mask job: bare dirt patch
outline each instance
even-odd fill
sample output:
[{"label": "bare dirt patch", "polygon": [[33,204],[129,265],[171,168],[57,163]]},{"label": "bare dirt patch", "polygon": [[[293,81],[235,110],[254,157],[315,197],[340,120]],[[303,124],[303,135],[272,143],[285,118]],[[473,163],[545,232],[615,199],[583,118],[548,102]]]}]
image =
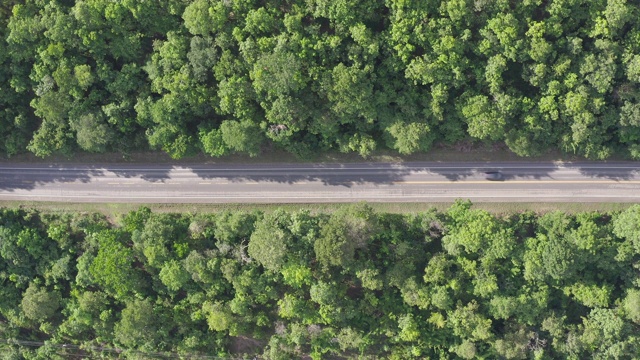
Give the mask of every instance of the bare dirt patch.
[{"label": "bare dirt patch", "polygon": [[263,348],[266,346],[266,342],[248,337],[244,336],[238,336],[234,337],[231,337],[229,351],[233,354],[238,354],[236,355],[245,354],[251,354],[262,353]]}]

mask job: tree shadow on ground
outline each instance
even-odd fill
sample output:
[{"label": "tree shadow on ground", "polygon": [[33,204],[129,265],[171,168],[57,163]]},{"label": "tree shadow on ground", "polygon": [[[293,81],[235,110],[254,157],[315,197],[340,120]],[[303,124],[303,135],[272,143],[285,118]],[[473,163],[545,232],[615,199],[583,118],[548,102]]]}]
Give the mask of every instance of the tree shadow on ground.
[{"label": "tree shadow on ground", "polygon": [[356,163],[342,164],[338,163],[312,164],[259,164],[245,165],[241,164],[187,165],[174,166],[170,164],[154,165],[111,165],[99,166],[66,164],[62,165],[54,164],[45,166],[0,164],[0,190],[11,191],[15,189],[29,190],[41,185],[53,183],[90,183],[93,178],[104,177],[113,174],[117,178],[133,179],[138,178],[150,183],[164,182],[168,180],[191,179],[196,177],[202,180],[218,180],[236,183],[244,182],[293,184],[300,182],[318,182],[328,186],[350,187],[363,184],[386,185],[393,185],[399,182],[409,182],[422,176],[426,177],[433,181],[457,181],[485,180],[485,171],[500,171],[503,175],[503,181],[518,180],[562,180],[563,172],[568,169],[570,174],[580,175],[592,179],[607,179],[617,181],[622,181],[640,177],[640,166],[635,162],[602,163],[590,162],[568,163],[545,162],[525,163],[475,162],[463,163],[411,162],[409,163]]},{"label": "tree shadow on ground", "polygon": [[114,173],[117,177],[128,178],[138,177],[149,182],[154,182],[163,181],[170,178],[171,165],[155,166],[143,169],[138,166],[108,166],[104,167],[85,165],[55,164],[44,166],[4,164],[0,166],[0,190],[11,191],[17,189],[30,190],[40,185],[60,183],[90,183],[92,179],[106,176],[108,172]]}]

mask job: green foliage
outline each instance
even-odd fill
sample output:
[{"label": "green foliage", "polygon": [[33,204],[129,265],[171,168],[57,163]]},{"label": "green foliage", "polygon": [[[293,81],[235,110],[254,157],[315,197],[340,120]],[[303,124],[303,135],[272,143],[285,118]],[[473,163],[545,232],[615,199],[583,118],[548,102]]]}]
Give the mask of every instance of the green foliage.
[{"label": "green foliage", "polygon": [[629,329],[627,324],[619,317],[613,309],[598,309],[591,310],[588,316],[584,320],[584,331],[580,339],[585,349],[596,358],[619,357],[627,357],[637,353],[637,348],[634,348],[634,342],[626,341]]},{"label": "green foliage", "polygon": [[203,306],[203,310],[206,314],[207,323],[210,329],[218,332],[222,331],[229,330],[234,320],[232,315],[222,304],[218,303],[212,304],[206,302]]},{"label": "green foliage", "polygon": [[88,114],[80,117],[77,121],[72,123],[72,129],[76,131],[76,140],[79,146],[83,149],[90,152],[104,152],[109,144],[112,140],[113,134],[109,127],[105,123],[101,116],[97,116],[94,114]]},{"label": "green foliage", "polygon": [[99,246],[98,251],[89,268],[90,273],[97,283],[101,284],[106,289],[118,297],[123,298],[130,296],[139,291],[141,279],[139,274],[133,267],[134,258],[133,251],[122,244],[119,240],[121,234],[113,230],[109,230],[94,234],[97,239]]},{"label": "green foliage", "polygon": [[199,132],[199,140],[202,145],[202,149],[204,153],[214,157],[219,157],[224,155],[228,152],[228,148],[227,148],[223,139],[221,131],[218,129],[214,129],[208,130],[201,128]]},{"label": "green foliage", "polygon": [[42,157],[60,153],[69,156],[78,151],[100,152],[160,149],[176,159],[201,152],[216,157],[235,152],[256,156],[273,146],[302,157],[328,150],[357,153],[366,158],[381,146],[405,154],[429,151],[433,143],[469,140],[504,143],[519,156],[532,156],[554,149],[595,159],[606,159],[616,152],[639,159],[640,126],[633,106],[638,103],[640,76],[638,2],[625,0],[522,2],[449,0],[433,2],[365,0],[272,2],[199,0],[118,1],[96,0],[71,1],[7,0],[0,5],[0,153],[9,156],[28,151]]},{"label": "green foliage", "polygon": [[148,299],[144,300],[137,299],[127,304],[121,314],[121,319],[116,325],[114,331],[116,335],[116,340],[127,348],[132,349],[150,350],[156,348],[156,343],[161,335],[159,332],[161,315],[155,310],[153,305]]},{"label": "green foliage", "polygon": [[640,205],[634,205],[618,215],[613,222],[613,233],[617,236],[624,239],[632,245],[637,253],[640,253]]},{"label": "green foliage", "polygon": [[332,265],[337,266],[348,267],[351,263],[355,255],[356,249],[362,248],[366,248],[371,236],[375,231],[377,224],[377,219],[370,206],[359,204],[333,214],[328,221],[322,228],[320,236],[314,244],[316,257],[320,263],[326,266]]},{"label": "green foliage", "polygon": [[326,225],[322,227],[321,237],[317,239],[314,245],[315,253],[316,257],[320,263],[326,266],[334,265],[337,266],[347,266],[352,259],[355,253],[355,246],[346,236],[347,229],[345,221],[341,217],[333,216]]},{"label": "green foliage", "polygon": [[41,323],[52,317],[56,312],[60,305],[60,295],[56,292],[52,292],[38,286],[33,283],[32,282],[23,295],[21,306],[25,316],[29,319],[36,322]]},{"label": "green foliage", "polygon": [[529,350],[529,345],[532,338],[533,334],[527,331],[523,326],[519,328],[510,328],[506,331],[503,339],[499,339],[495,341],[494,345],[496,352],[506,359],[527,359],[527,350]]},{"label": "green foliage", "polygon": [[481,95],[471,97],[467,100],[461,111],[468,123],[468,132],[473,138],[497,140],[504,136],[506,121],[498,112],[487,96]]},{"label": "green foliage", "polygon": [[252,123],[249,121],[242,121],[224,120],[220,126],[221,138],[227,148],[233,151],[245,153],[253,157],[259,154],[261,142],[263,137],[257,125]]},{"label": "green foliage", "polygon": [[184,287],[184,286],[190,278],[189,274],[181,265],[177,260],[171,260],[173,261],[166,262],[162,268],[159,273],[159,277],[163,284],[171,291],[178,291]]},{"label": "green foliage", "polygon": [[289,358],[337,356],[347,358],[500,358],[635,359],[640,348],[640,294],[637,276],[638,256],[635,247],[637,205],[619,213],[543,214],[526,213],[498,218],[461,200],[444,213],[431,212],[405,215],[375,213],[367,204],[353,204],[331,214],[277,211],[266,213],[225,212],[217,214],[155,214],[145,207],[121,217],[121,227],[107,223],[99,216],[0,209],[0,334],[8,338],[44,343],[37,349],[8,345],[6,353],[21,357],[53,358],[67,355],[61,343],[84,348],[85,356],[104,356],[103,348],[118,348],[126,358],[178,353],[182,356],[227,356]]},{"label": "green foliage", "polygon": [[250,238],[248,246],[248,254],[255,259],[267,269],[275,272],[279,271],[284,264],[287,253],[287,248],[291,240],[291,235],[287,230],[287,215],[281,212],[277,212],[266,216],[258,222]]},{"label": "green foliage", "polygon": [[469,339],[473,341],[486,340],[492,337],[491,331],[491,320],[485,317],[477,312],[479,306],[477,302],[473,301],[466,305],[458,304],[455,310],[449,312],[448,316],[448,320],[455,335],[465,339]]},{"label": "green foliage", "polygon": [[399,337],[402,341],[410,342],[415,341],[419,338],[420,334],[416,320],[413,318],[412,314],[406,314],[408,315],[401,316],[398,321],[398,326],[400,330]]},{"label": "green foliage", "polygon": [[434,139],[434,137],[428,125],[419,123],[412,123],[406,124],[401,122],[397,122],[390,126],[387,130],[394,140],[392,147],[396,149],[399,153],[407,155],[418,151],[423,152],[428,151]]},{"label": "green foliage", "polygon": [[475,345],[472,341],[466,340],[463,341],[463,342],[454,348],[455,354],[464,359],[472,359],[476,358],[477,354],[477,349]]},{"label": "green foliage", "polygon": [[79,339],[90,339],[94,333],[97,339],[107,339],[112,336],[113,328],[113,315],[110,309],[110,298],[104,293],[87,291],[79,294],[67,303],[68,318],[60,325],[60,332],[66,336]]},{"label": "green foliage", "polygon": [[640,325],[640,290],[636,289],[632,289],[628,291],[628,292],[624,300],[623,307],[627,317],[636,323]]}]

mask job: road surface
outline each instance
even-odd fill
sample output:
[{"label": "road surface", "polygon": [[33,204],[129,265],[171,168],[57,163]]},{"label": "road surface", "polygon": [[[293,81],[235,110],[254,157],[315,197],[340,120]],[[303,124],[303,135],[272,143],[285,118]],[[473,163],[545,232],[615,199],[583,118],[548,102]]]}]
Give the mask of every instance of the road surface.
[{"label": "road surface", "polygon": [[[0,164],[0,200],[86,202],[155,203],[299,203],[367,201],[374,202],[449,202],[460,197],[478,202],[640,202],[640,162],[590,163],[520,162],[501,163],[474,162],[470,163],[386,163],[337,164],[205,165],[64,165]],[[504,181],[492,182],[484,179],[484,171],[499,170],[505,175]]]}]

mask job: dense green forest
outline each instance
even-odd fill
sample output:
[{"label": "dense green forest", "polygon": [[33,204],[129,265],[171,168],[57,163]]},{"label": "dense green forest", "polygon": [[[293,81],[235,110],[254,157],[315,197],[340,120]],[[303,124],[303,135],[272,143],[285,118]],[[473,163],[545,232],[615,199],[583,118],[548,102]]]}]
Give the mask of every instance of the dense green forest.
[{"label": "dense green forest", "polygon": [[40,156],[80,151],[128,153],[140,149],[161,149],[175,158],[201,153],[216,156],[237,152],[254,156],[270,149],[281,149],[303,157],[323,151],[356,152],[366,157],[377,149],[392,149],[402,154],[428,151],[435,143],[479,142],[504,143],[518,155],[529,156],[551,149],[601,160],[618,153],[640,160],[640,3],[632,0],[158,0],[3,0],[0,4],[0,153],[11,155],[28,150]]},{"label": "dense green forest", "polygon": [[618,213],[517,213],[499,218],[460,200],[444,212],[429,211],[415,214],[376,213],[366,204],[351,205],[326,215],[306,212],[224,212],[212,214],[156,214],[145,208],[123,215],[114,222],[96,214],[53,214],[24,209],[0,209],[0,349],[4,359],[66,359],[72,356],[139,359],[163,357],[202,358],[249,356],[270,359],[327,358],[394,359],[637,359],[640,355],[640,204]]}]

